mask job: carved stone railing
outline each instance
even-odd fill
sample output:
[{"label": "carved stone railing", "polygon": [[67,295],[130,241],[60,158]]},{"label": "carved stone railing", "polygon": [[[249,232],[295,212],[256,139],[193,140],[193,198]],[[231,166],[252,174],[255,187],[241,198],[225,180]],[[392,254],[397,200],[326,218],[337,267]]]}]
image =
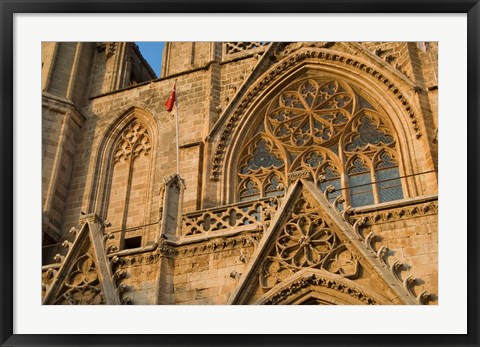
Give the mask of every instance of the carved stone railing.
[{"label": "carved stone railing", "polygon": [[247,201],[225,206],[202,210],[189,213],[183,215],[181,238],[186,238],[198,235],[210,235],[225,231],[235,232],[244,229],[256,229],[266,227],[277,208],[279,202],[276,196],[271,198],[265,198],[253,201]]},{"label": "carved stone railing", "polygon": [[228,58],[232,56],[236,56],[243,53],[247,53],[258,51],[263,51],[270,42],[224,42],[223,47],[223,57]]}]

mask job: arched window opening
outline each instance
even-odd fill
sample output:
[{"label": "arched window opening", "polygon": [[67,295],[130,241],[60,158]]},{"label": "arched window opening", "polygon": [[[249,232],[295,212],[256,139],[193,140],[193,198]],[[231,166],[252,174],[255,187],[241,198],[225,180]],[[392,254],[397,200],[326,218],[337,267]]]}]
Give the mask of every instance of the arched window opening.
[{"label": "arched window opening", "polygon": [[351,206],[355,207],[374,204],[372,184],[371,186],[371,171],[368,165],[366,165],[364,160],[359,157],[355,157],[352,161],[348,170],[349,179],[350,185],[350,192]]},{"label": "arched window opening", "polygon": [[[345,140],[344,154],[350,164],[347,166],[349,182],[347,191],[351,206],[355,207],[396,200],[403,199],[403,194],[398,164],[393,157],[396,149],[395,141],[389,130],[381,121],[379,117],[369,112],[362,112],[352,121],[351,131],[346,133]],[[357,155],[362,154],[362,159]]]},{"label": "arched window opening", "polygon": [[404,198],[399,166],[397,145],[392,128],[383,121],[384,117],[351,86],[343,81],[309,77],[296,81],[277,94],[264,111],[263,126],[259,127],[251,140],[242,148],[237,174],[238,180],[237,199],[242,201],[283,194],[287,182],[285,178],[289,172],[308,170],[319,188],[324,190],[330,185],[336,189],[329,197],[331,201],[341,195],[346,200],[346,204],[355,207],[396,200]]},{"label": "arched window opening", "polygon": [[272,173],[272,174],[268,176],[265,182],[264,187],[264,196],[268,197],[282,195],[284,190],[282,181],[284,180],[276,173]]},{"label": "arched window opening", "polygon": [[244,201],[253,200],[260,198],[260,189],[258,188],[259,184],[254,180],[249,178],[246,178],[240,185],[240,201]]},{"label": "arched window opening", "polygon": [[273,144],[271,140],[264,136],[259,136],[250,141],[244,150],[240,160],[240,169],[239,176],[241,180],[238,188],[240,201],[254,200],[263,197],[274,196],[282,194],[285,186],[285,180],[283,172],[285,165],[278,150]]},{"label": "arched window opening", "polygon": [[140,244],[143,230],[141,226],[145,224],[145,201],[148,190],[148,179],[151,162],[150,156],[151,144],[151,139],[146,127],[137,120],[134,120],[121,132],[114,146],[113,155],[114,159],[112,165],[110,184],[110,189],[106,217],[112,224],[111,228],[115,238],[114,244],[119,245],[120,249],[128,247],[136,247]]},{"label": "arched window opening", "polygon": [[389,153],[384,151],[378,157],[375,172],[378,189],[379,199],[380,202],[385,202],[397,200],[403,198],[402,186],[401,181],[398,177],[400,177],[398,165],[396,161],[392,157]]}]

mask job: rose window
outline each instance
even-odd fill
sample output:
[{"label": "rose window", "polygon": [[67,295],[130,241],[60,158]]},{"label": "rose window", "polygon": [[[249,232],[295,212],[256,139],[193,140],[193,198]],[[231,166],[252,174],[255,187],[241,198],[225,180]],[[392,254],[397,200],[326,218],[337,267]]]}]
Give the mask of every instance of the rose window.
[{"label": "rose window", "polygon": [[308,79],[295,88],[282,92],[272,105],[267,113],[266,121],[268,130],[273,136],[281,141],[286,147],[295,148],[315,144],[322,144],[336,136],[352,116],[353,105],[354,101],[353,92],[346,86],[341,86],[337,81],[331,81],[321,84],[312,79]]},{"label": "rose window", "polygon": [[335,233],[329,229],[325,222],[319,218],[312,219],[307,214],[290,222],[285,226],[282,234],[278,239],[276,245],[277,254],[279,258],[293,268],[314,267],[321,264],[322,260],[336,247],[338,242]]}]

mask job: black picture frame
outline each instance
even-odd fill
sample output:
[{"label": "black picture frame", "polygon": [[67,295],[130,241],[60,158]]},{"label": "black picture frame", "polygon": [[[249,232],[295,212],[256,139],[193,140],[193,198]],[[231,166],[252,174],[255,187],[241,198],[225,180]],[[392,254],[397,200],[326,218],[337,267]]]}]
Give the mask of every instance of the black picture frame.
[{"label": "black picture frame", "polygon": [[[479,32],[480,0],[407,0],[403,1],[373,0],[298,0],[226,1],[222,0],[196,1],[127,0],[121,1],[78,1],[54,0],[24,1],[0,0],[1,22],[1,74],[0,78],[1,108],[0,126],[1,132],[0,177],[1,206],[0,211],[1,279],[0,297],[1,309],[0,342],[3,346],[145,346],[159,345],[164,346],[230,345],[235,346],[295,345],[350,346],[382,345],[441,346],[479,346],[479,311],[479,277],[478,198],[480,192],[478,183],[479,147],[480,142],[479,111]],[[13,230],[13,202],[15,198],[13,192],[14,172],[13,123],[13,17],[15,13],[225,13],[247,12],[252,13],[287,13],[304,12],[308,7],[308,12],[333,13],[467,13],[468,69],[468,132],[468,196],[466,205],[468,216],[468,333],[464,335],[397,335],[391,336],[371,335],[320,335],[313,334],[297,335],[65,335],[21,335],[13,333]]]}]

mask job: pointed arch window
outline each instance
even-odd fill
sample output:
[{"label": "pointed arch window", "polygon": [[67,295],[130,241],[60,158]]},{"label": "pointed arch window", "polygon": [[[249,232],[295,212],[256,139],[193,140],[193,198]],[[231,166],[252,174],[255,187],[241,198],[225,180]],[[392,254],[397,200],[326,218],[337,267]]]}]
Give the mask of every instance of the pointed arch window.
[{"label": "pointed arch window", "polygon": [[383,150],[377,158],[377,162],[375,168],[376,181],[378,182],[378,188],[379,202],[385,202],[397,200],[403,198],[402,186],[401,181],[398,177],[400,177],[398,164],[391,154]]},{"label": "pointed arch window", "polygon": [[359,206],[370,205],[374,203],[373,192],[371,181],[371,172],[370,168],[361,157],[354,157],[350,164],[350,166],[348,169],[348,174],[350,185],[350,198],[351,206],[355,207]]},{"label": "pointed arch window", "polygon": [[391,134],[389,129],[383,123],[378,115],[372,112],[361,112],[352,122],[350,131],[345,134],[345,140],[344,153],[348,161],[347,165],[350,195],[350,202],[353,207],[368,205],[396,200],[403,199],[403,193],[398,163],[395,158],[396,156],[396,149],[395,140]]},{"label": "pointed arch window", "polygon": [[106,217],[112,224],[112,229],[114,232],[115,240],[111,242],[116,244],[120,249],[131,243],[124,241],[127,239],[133,239],[137,240],[137,245],[142,235],[142,230],[140,226],[145,224],[145,206],[148,190],[149,175],[151,163],[150,153],[151,151],[151,137],[146,127],[138,120],[134,118],[120,133],[114,146],[107,209]]},{"label": "pointed arch window", "polygon": [[246,178],[240,185],[240,199],[241,201],[254,200],[261,197],[260,196],[259,182],[253,179],[249,178]]},{"label": "pointed arch window", "polygon": [[401,178],[401,170],[398,159],[399,154],[393,130],[385,121],[385,117],[380,113],[353,87],[343,81],[335,80],[326,80],[319,77],[307,77],[292,83],[276,95],[264,110],[263,124],[258,127],[253,139],[246,143],[241,152],[237,174],[238,180],[237,199],[243,201],[277,194],[282,194],[287,183],[285,178],[289,172],[308,170],[319,187],[323,190],[332,185],[336,190],[329,196],[332,200],[341,194],[345,199],[347,204],[355,207],[402,199],[404,195]]},{"label": "pointed arch window", "polygon": [[283,171],[286,163],[281,159],[281,154],[275,146],[272,140],[267,136],[263,135],[255,136],[246,146],[240,160],[240,170],[239,174],[240,182],[238,189],[239,193],[240,201],[252,200],[263,197],[279,195],[283,193],[286,181]]}]

